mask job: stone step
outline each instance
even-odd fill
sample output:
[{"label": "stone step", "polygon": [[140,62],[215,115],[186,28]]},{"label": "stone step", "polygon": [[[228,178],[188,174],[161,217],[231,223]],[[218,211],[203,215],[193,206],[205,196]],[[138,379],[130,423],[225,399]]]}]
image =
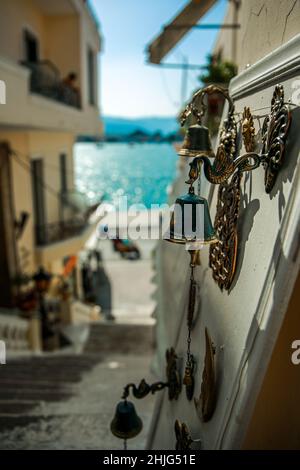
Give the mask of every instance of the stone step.
[{"label": "stone step", "polygon": [[98,352],[102,354],[114,352],[114,353],[129,354],[146,354],[153,351],[154,343],[154,329],[153,324],[143,325],[136,325],[125,323],[116,323],[112,322],[108,323],[95,324],[91,326],[90,335],[84,350],[85,353]]}]

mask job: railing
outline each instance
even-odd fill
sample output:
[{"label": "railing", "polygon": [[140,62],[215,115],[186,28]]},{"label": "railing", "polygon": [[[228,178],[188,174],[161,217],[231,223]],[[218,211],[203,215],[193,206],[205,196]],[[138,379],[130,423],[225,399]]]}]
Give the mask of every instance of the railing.
[{"label": "railing", "polygon": [[89,223],[89,218],[95,211],[101,202],[100,200],[96,203],[91,205],[86,196],[78,191],[74,190],[61,193],[61,221],[36,226],[36,242],[38,246],[44,246],[46,245],[78,236],[82,233]]},{"label": "railing", "polygon": [[87,225],[87,221],[85,219],[81,220],[75,220],[62,221],[46,224],[40,226],[36,226],[36,241],[38,246],[44,246],[53,243],[61,241],[74,237],[79,236],[83,232]]},{"label": "railing", "polygon": [[14,315],[9,311],[4,313],[1,310],[0,315],[0,339],[5,342],[6,348],[8,350],[29,350],[29,341],[28,337],[29,325],[28,321],[20,318]]},{"label": "railing", "polygon": [[80,92],[64,83],[56,66],[51,61],[45,60],[44,61],[34,62],[23,62],[21,63],[31,70],[30,85],[30,92],[36,93],[53,100],[77,108],[81,108]]}]

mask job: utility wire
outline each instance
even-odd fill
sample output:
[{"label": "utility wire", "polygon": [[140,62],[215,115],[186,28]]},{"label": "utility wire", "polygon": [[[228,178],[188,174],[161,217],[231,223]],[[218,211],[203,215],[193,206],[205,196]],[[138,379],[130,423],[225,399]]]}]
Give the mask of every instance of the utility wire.
[{"label": "utility wire", "polygon": [[[53,196],[57,198],[60,203],[61,201],[61,195],[56,190],[46,183],[40,178],[36,177],[37,180],[42,187],[46,190]],[[33,171],[31,166],[26,164],[19,156],[17,151],[12,150],[12,154],[16,162],[25,170],[32,175],[33,175]]]},{"label": "utility wire", "polygon": [[179,103],[174,100],[171,94],[170,89],[167,82],[166,77],[164,73],[164,69],[162,68],[160,68],[160,74],[165,93],[171,105],[172,105],[177,111],[179,107]]},{"label": "utility wire", "polygon": [[[51,169],[56,170],[59,174],[60,172],[60,167],[54,164],[46,162],[43,158],[43,163],[45,167]],[[28,163],[30,166],[32,159],[31,161],[30,157],[18,151],[13,151],[18,154],[18,156],[25,159]],[[66,169],[66,174],[72,177],[76,176],[75,175],[75,172],[74,172],[67,170]]]}]

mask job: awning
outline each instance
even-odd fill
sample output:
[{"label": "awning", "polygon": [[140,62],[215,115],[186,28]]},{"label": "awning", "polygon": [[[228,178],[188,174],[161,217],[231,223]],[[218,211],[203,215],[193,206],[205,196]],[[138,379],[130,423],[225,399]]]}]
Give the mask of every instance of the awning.
[{"label": "awning", "polygon": [[150,63],[159,64],[169,51],[173,49],[174,47],[181,39],[200,19],[214,4],[218,0],[192,0],[187,5],[169,24],[165,26],[162,33],[157,37],[154,40],[147,48],[148,56],[148,60]]}]

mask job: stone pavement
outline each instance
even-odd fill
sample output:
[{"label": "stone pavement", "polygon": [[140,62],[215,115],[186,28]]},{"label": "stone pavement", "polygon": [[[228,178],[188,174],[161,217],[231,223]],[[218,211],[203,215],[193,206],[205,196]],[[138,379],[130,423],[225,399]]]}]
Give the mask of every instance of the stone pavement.
[{"label": "stone pavement", "polygon": [[[39,357],[9,358],[5,366],[0,366],[0,449],[122,449],[123,442],[111,435],[109,428],[116,404],[120,397],[124,384],[133,381],[137,382],[144,377],[150,381],[154,380],[149,370],[152,355],[153,329],[152,325],[122,325],[96,324],[91,327],[90,338],[82,354],[65,353],[44,355]],[[134,400],[137,411],[143,420],[144,426],[142,433],[127,444],[129,449],[144,449],[152,413],[155,397],[149,396],[141,400]]]},{"label": "stone pavement", "polygon": [[153,323],[151,315],[155,308],[155,303],[152,297],[155,287],[151,280],[153,276],[152,259],[152,251],[155,246],[156,242],[152,240],[139,240],[135,242],[139,248],[142,256],[140,260],[133,261],[122,259],[119,253],[113,251],[111,240],[104,240],[96,241],[92,239],[89,244],[90,249],[97,249],[101,251],[102,259],[101,266],[99,272],[95,274],[98,278],[96,291],[98,295],[97,303],[101,306],[103,314],[106,316],[113,315],[117,321],[124,323],[146,324]]}]

